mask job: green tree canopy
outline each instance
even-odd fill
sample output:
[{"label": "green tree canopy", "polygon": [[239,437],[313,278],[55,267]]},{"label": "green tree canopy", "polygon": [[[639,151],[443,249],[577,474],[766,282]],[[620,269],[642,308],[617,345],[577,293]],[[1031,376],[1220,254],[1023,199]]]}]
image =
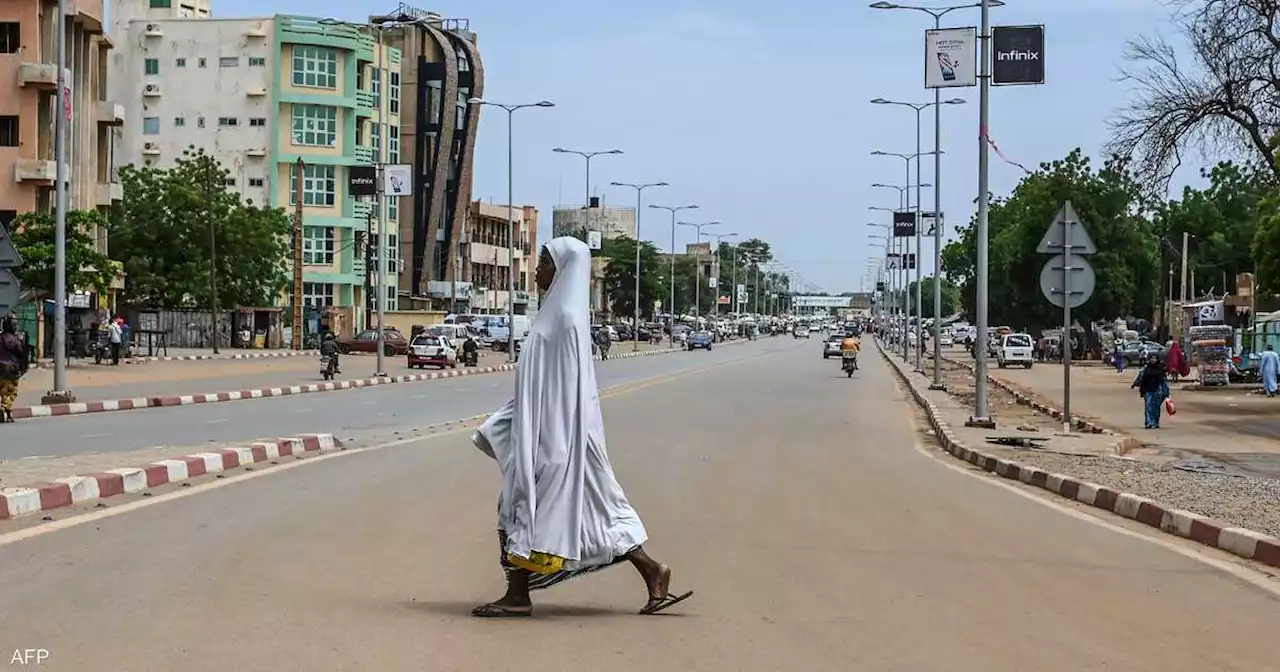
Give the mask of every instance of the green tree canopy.
[{"label": "green tree canopy", "polygon": [[[28,298],[43,299],[53,296],[55,284],[55,242],[56,228],[55,213],[51,211],[33,211],[18,215],[11,224],[11,237],[24,262],[15,272]],[[66,218],[66,280],[68,292],[81,290],[106,293],[117,272],[117,265],[104,255],[98,253],[90,232],[107,227],[107,221],[98,211],[68,211]]]},{"label": "green tree canopy", "polygon": [[170,308],[204,308],[211,305],[210,270],[216,271],[218,308],[273,305],[288,283],[291,220],[283,210],[257,206],[225,188],[229,173],[210,155],[195,147],[187,149],[172,169],[128,166],[120,170],[125,195],[112,228],[112,251],[123,263],[128,279],[126,298],[132,304]]},{"label": "green tree canopy", "polygon": [[[600,255],[607,260],[603,280],[603,290],[611,311],[615,317],[629,318],[634,314],[636,282],[635,265],[637,242],[626,236],[602,240]],[[642,319],[651,313],[655,301],[667,302],[666,292],[668,269],[656,247],[648,242],[639,242],[640,264],[640,304]]]},{"label": "green tree canopy", "polygon": [[[1022,180],[1009,198],[994,200],[989,211],[989,313],[992,324],[1008,324],[1035,329],[1056,326],[1061,320],[1060,311],[1041,295],[1038,277],[1049,256],[1037,253],[1035,249],[1064,201],[1070,200],[1099,251],[1089,257],[1097,276],[1097,286],[1090,300],[1077,310],[1080,321],[1120,315],[1149,316],[1159,297],[1158,238],[1150,221],[1142,215],[1147,209],[1125,159],[1112,159],[1096,172],[1078,148],[1062,160],[1046,164]],[[959,231],[960,237],[943,251],[943,269],[948,278],[960,286],[960,301],[967,306],[975,305],[976,281],[974,275],[975,239],[973,222]]]},{"label": "green tree canopy", "polygon": [[[942,317],[946,317],[956,313],[958,309],[959,288],[944,277],[941,281]],[[926,276],[920,281],[923,307],[922,313],[925,318],[934,318],[934,292],[935,276]],[[913,281],[909,283],[908,294],[913,315],[915,312],[915,287],[917,283]]]}]

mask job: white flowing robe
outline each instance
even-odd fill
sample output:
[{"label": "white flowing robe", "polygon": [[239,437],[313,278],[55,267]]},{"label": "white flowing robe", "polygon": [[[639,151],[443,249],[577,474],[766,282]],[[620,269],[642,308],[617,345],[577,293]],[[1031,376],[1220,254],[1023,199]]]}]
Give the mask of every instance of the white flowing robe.
[{"label": "white flowing robe", "polygon": [[616,481],[608,458],[591,349],[589,311],[590,250],[575,237],[559,237],[546,244],[556,264],[556,275],[522,348],[515,372],[515,397],[480,427],[478,446],[498,462],[503,481],[499,510],[499,526],[507,538],[506,553],[528,560],[535,552],[563,558],[566,571],[606,565],[647,540],[645,528]]}]

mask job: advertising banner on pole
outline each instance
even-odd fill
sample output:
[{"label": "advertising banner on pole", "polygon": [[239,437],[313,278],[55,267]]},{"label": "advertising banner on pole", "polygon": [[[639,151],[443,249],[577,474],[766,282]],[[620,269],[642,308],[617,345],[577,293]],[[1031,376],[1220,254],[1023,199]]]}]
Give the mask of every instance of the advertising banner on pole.
[{"label": "advertising banner on pole", "polygon": [[914,212],[893,212],[893,235],[897,238],[910,238],[916,236],[916,217]]},{"label": "advertising banner on pole", "polygon": [[587,244],[590,250],[600,250],[602,246],[602,233],[599,231],[587,231]]},{"label": "advertising banner on pole", "polygon": [[1036,85],[1043,84],[1045,80],[1044,49],[1045,34],[1043,25],[1035,26],[997,26],[992,29],[992,85]]},{"label": "advertising banner on pole", "polygon": [[408,164],[389,164],[384,166],[383,173],[384,180],[383,193],[387,196],[408,196],[413,194],[412,165]]},{"label": "advertising banner on pole", "polygon": [[968,27],[925,31],[925,87],[929,89],[943,88],[972,87],[977,85],[977,43],[976,28]]},{"label": "advertising banner on pole", "polygon": [[348,194],[354,196],[374,196],[378,194],[377,171],[376,166],[351,166],[347,168],[348,182]]}]

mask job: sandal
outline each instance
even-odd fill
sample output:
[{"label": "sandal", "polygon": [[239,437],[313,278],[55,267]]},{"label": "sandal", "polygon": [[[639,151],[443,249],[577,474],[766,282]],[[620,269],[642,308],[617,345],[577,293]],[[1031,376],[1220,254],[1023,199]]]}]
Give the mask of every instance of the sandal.
[{"label": "sandal", "polygon": [[479,618],[519,618],[530,617],[532,614],[532,606],[526,607],[512,607],[495,603],[489,603],[478,606],[470,612],[471,616]]},{"label": "sandal", "polygon": [[656,614],[689,598],[694,594],[692,590],[684,593],[676,595],[671,594],[661,597],[651,597],[648,603],[639,613],[642,615],[651,615]]}]

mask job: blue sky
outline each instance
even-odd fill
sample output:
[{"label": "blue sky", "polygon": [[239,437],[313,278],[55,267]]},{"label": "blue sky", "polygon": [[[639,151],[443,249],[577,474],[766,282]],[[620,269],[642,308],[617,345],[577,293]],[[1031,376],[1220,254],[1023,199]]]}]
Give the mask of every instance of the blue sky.
[{"label": "blue sky", "polygon": [[[611,205],[631,205],[635,193],[608,187],[608,181],[671,183],[669,188],[646,191],[646,202],[701,205],[688,219],[725,222],[719,230],[771,241],[778,259],[807,280],[830,292],[859,291],[869,248],[866,222],[886,214],[867,211],[868,205],[897,206],[897,195],[869,184],[903,181],[902,161],[869,156],[870,151],[914,152],[915,115],[905,108],[874,106],[867,101],[876,97],[923,102],[933,98],[923,87],[923,31],[933,20],[918,12],[870,10],[868,0],[793,0],[788,3],[736,0],[613,2],[578,0],[419,1],[418,5],[450,17],[471,19],[486,70],[486,99],[504,102],[555,101],[556,108],[520,110],[515,119],[515,201],[537,205],[545,219],[542,236],[549,235],[551,206],[581,203],[584,184],[582,159],[550,152],[556,146],[585,150],[623,149],[626,155],[593,160],[594,192]],[[1012,0],[992,12],[992,25],[1045,24],[1047,37],[1045,86],[993,88],[991,134],[1008,158],[1030,167],[1060,157],[1078,145],[1094,156],[1107,138],[1106,119],[1126,100],[1128,86],[1117,79],[1125,41],[1138,35],[1171,31],[1168,10],[1157,0]],[[977,190],[977,88],[945,91],[970,102],[943,110],[943,209],[952,224],[968,222]],[[481,121],[474,197],[506,202],[506,115],[487,110]],[[326,0],[259,2],[215,0],[215,16],[294,13],[355,19],[395,9],[396,2],[351,3]],[[667,248],[670,240],[669,215],[645,209],[640,236]],[[998,195],[1010,192],[1022,173],[992,155],[991,187]],[[977,10],[951,12],[943,27],[977,25]],[[692,240],[691,229],[676,232],[679,247]],[[925,123],[924,148],[932,149],[931,120]],[[931,271],[932,249],[925,245],[926,273]],[[932,182],[932,164],[925,159],[925,182]],[[964,4],[921,1],[923,5]]]}]

